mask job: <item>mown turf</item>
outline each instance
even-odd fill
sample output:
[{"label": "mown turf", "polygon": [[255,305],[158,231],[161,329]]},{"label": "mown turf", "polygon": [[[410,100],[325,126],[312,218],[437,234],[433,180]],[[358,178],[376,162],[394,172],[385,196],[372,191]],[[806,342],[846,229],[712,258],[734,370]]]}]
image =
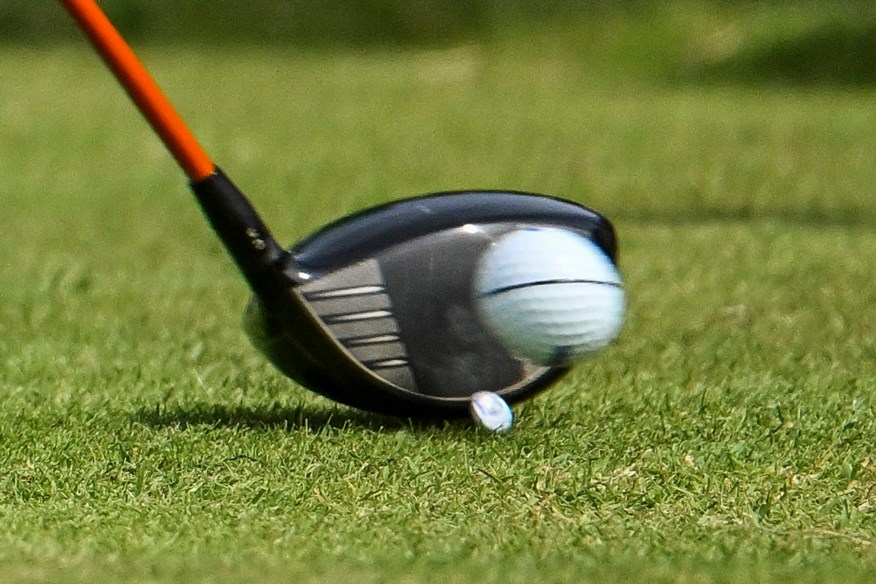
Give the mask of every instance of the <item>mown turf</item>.
[{"label": "mown turf", "polygon": [[446,51],[325,55],[264,49],[206,52],[189,49],[146,50],[143,55],[211,153],[252,197],[283,240],[289,242],[345,212],[416,193],[470,186],[537,190],[588,203],[616,220],[631,304],[623,338],[542,397],[517,409],[519,423],[507,437],[488,436],[463,423],[428,426],[358,414],[307,393],[276,374],[247,344],[239,325],[246,289],[189,198],[182,176],[87,49],[4,50],[0,56],[0,198],[3,202],[0,325],[0,574],[5,582],[344,581],[871,582],[876,575],[874,420],[876,377],[875,213],[872,204],[876,119],[872,91],[654,85],[598,78],[587,65],[554,54],[497,47]]}]

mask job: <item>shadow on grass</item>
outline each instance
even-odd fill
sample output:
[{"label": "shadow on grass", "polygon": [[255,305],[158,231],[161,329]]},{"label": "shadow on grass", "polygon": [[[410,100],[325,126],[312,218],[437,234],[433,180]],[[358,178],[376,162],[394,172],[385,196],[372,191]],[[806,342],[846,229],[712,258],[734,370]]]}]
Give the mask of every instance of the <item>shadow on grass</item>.
[{"label": "shadow on grass", "polygon": [[777,37],[766,43],[743,47],[719,59],[707,60],[693,65],[683,77],[690,81],[742,83],[746,84],[781,85],[799,87],[832,86],[876,86],[876,23],[871,20],[854,25],[835,23],[826,24],[814,30],[791,37]]},{"label": "shadow on grass", "polygon": [[144,407],[134,411],[132,416],[136,421],[152,427],[169,427],[184,430],[190,427],[237,427],[257,429],[272,429],[277,428],[289,430],[303,429],[318,432],[328,428],[336,429],[357,428],[374,431],[425,430],[462,423],[452,421],[411,419],[383,416],[338,405],[322,407],[307,405],[288,407],[271,404],[260,406],[251,406],[198,402],[192,402],[180,405]]}]

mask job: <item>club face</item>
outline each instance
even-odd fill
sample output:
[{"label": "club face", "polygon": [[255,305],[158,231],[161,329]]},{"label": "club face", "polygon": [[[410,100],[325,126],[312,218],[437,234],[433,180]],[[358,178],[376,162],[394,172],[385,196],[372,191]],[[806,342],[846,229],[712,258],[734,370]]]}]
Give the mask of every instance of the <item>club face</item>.
[{"label": "club face", "polygon": [[513,403],[546,387],[567,372],[567,368],[534,366],[512,356],[491,334],[479,317],[472,286],[479,258],[497,237],[521,227],[550,226],[572,230],[596,241],[612,259],[616,257],[615,235],[609,222],[601,215],[573,203],[535,194],[500,192],[466,192],[419,197],[367,210],[329,224],[291,249],[290,278],[301,283],[255,301],[247,308],[247,328],[255,343],[280,370],[312,390],[349,405],[381,413],[422,417],[452,417],[466,414],[471,394],[490,390]]}]

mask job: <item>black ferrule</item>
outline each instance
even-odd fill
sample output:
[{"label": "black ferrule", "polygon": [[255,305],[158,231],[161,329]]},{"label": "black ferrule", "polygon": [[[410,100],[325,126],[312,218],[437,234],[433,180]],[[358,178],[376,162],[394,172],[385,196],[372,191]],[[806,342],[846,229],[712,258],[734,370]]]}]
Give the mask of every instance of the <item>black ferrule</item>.
[{"label": "black ferrule", "polygon": [[254,292],[261,297],[276,293],[280,287],[288,287],[289,281],[282,271],[291,256],[276,241],[249,201],[225,174],[217,167],[213,174],[203,179],[191,182],[190,186],[209,222],[236,263]]}]

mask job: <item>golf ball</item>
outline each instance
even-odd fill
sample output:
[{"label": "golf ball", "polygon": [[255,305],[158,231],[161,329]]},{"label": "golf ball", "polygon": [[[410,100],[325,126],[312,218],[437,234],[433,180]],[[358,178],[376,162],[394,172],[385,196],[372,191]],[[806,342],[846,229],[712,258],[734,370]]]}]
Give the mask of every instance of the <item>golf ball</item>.
[{"label": "golf ball", "polygon": [[508,351],[524,360],[547,366],[566,365],[609,344],[619,333],[625,316],[625,296],[621,277],[611,259],[594,242],[582,235],[568,230],[546,227],[521,229],[502,236],[490,246],[479,262],[475,280],[475,292],[480,313],[487,326]]},{"label": "golf ball", "polygon": [[475,392],[471,397],[470,408],[471,415],[478,424],[489,431],[504,433],[511,429],[513,422],[513,413],[510,407],[506,401],[496,393],[485,391]]}]

